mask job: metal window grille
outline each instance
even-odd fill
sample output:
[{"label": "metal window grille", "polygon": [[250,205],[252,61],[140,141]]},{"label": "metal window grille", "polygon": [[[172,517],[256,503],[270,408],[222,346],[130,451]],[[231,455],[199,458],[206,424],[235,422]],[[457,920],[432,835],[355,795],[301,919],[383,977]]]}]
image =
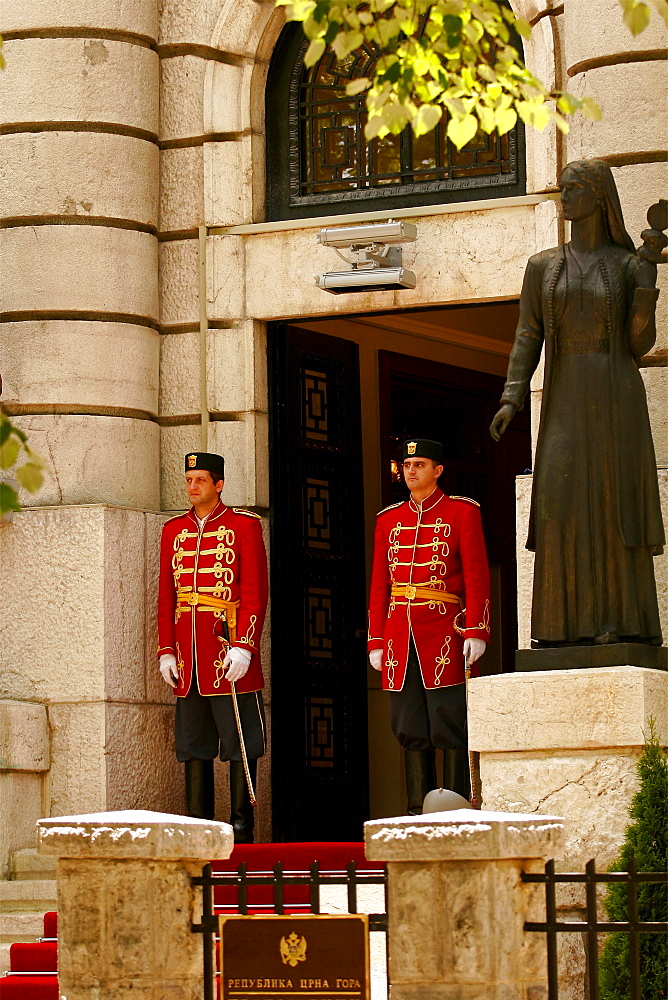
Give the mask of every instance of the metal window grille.
[{"label": "metal window grille", "polygon": [[[586,942],[586,976],[589,1000],[599,1000],[598,935],[609,932],[629,933],[630,937],[630,1000],[642,1000],[640,988],[640,933],[668,933],[668,922],[649,922],[639,920],[638,887],[640,883],[668,883],[668,872],[638,872],[635,861],[630,863],[628,872],[597,873],[594,860],[588,861],[584,873],[555,873],[554,860],[545,864],[545,874],[522,873],[522,881],[528,883],[541,883],[545,885],[546,917],[545,922],[525,922],[524,931],[545,933],[547,941],[548,1000],[558,1000],[557,934],[577,932],[584,935]],[[628,921],[599,921],[597,909],[597,885],[621,882],[628,884]],[[584,883],[586,890],[586,921],[557,921],[556,896],[556,884],[569,884]]]},{"label": "metal window grille", "polygon": [[481,131],[460,151],[447,139],[447,113],[432,132],[416,138],[409,126],[400,134],[366,142],[363,131],[367,119],[364,95],[349,98],[345,91],[346,83],[371,73],[382,52],[375,44],[365,44],[338,63],[332,52],[328,52],[311,68],[304,67],[306,40],[300,49],[290,82],[289,119],[290,199],[292,204],[311,205],[328,202],[356,200],[363,198],[494,187],[516,183],[518,179],[517,141],[519,125],[501,137],[495,132],[489,135]]},{"label": "metal window grille", "polygon": [[[354,914],[359,912],[358,888],[371,885],[382,885],[384,889],[384,912],[368,914],[370,932],[385,932],[387,953],[387,877],[386,868],[383,872],[358,870],[356,863],[351,861],[346,870],[322,870],[317,860],[310,867],[309,871],[284,871],[283,863],[277,863],[271,872],[248,872],[246,863],[240,864],[237,871],[214,873],[210,863],[203,867],[202,876],[192,877],[192,884],[202,887],[202,921],[191,925],[192,932],[203,934],[204,1000],[213,1000],[218,996],[217,985],[219,974],[216,968],[216,942],[219,916],[232,913],[248,915],[251,908],[253,913],[294,914],[322,914],[321,889],[340,884],[347,887],[347,903],[348,913]],[[273,902],[264,904],[249,903],[248,889],[254,886],[273,886]],[[214,890],[216,886],[236,887],[236,903],[214,904]],[[285,902],[285,888],[292,886],[309,887],[309,902]]]}]

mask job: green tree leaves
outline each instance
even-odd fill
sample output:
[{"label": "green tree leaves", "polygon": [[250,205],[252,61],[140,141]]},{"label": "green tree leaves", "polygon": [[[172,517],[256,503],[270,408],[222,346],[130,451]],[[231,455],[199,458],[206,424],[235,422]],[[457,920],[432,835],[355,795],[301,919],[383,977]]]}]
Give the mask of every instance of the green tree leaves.
[{"label": "green tree leaves", "polygon": [[[651,14],[649,4],[641,0],[619,0],[623,10],[623,20],[634,37],[639,34],[649,25]],[[668,0],[652,0],[652,5],[668,27]]]},{"label": "green tree leaves", "polygon": [[[649,718],[649,736],[637,765],[640,784],[631,804],[630,815],[632,822],[627,828],[620,854],[610,867],[609,871],[628,871],[630,860],[635,859],[639,872],[665,872],[668,859],[668,760],[657,733],[654,719]],[[629,933],[613,932],[607,936],[600,961],[601,1000],[627,1000],[630,995]],[[640,936],[641,994],[643,1000],[666,1000],[666,971],[668,967],[668,934],[647,933]],[[663,884],[641,883],[638,888],[638,920],[643,921],[665,921],[668,917],[668,898]],[[629,887],[623,883],[614,883],[608,886],[604,904],[609,921],[629,921]]]},{"label": "green tree leaves", "polygon": [[[541,131],[553,120],[563,133],[569,131],[568,118],[578,112],[598,121],[600,109],[591,98],[578,98],[563,91],[550,91],[526,66],[511,41],[511,27],[525,40],[531,37],[531,24],[495,0],[275,0],[277,6],[285,7],[287,20],[301,21],[310,43],[305,58],[307,68],[315,64],[330,45],[339,60],[346,59],[364,44],[377,46],[383,53],[370,77],[354,79],[346,88],[351,97],[365,92],[368,117],[365,129],[366,140],[400,133],[409,123],[418,137],[432,130],[447,112],[447,135],[459,150],[479,132],[508,132],[520,117],[525,124]],[[650,17],[649,5],[642,0],[620,0],[625,22],[634,35],[645,29]],[[668,24],[668,0],[651,0],[652,5]]]},{"label": "green tree leaves", "polygon": [[[42,458],[28,446],[26,434],[12,424],[6,413],[0,409],[0,468],[4,471],[11,470],[22,457],[26,460],[14,469],[13,476],[29,493],[35,493],[42,487],[45,464]],[[0,481],[0,517],[11,511],[22,509],[16,491],[9,483]]]}]

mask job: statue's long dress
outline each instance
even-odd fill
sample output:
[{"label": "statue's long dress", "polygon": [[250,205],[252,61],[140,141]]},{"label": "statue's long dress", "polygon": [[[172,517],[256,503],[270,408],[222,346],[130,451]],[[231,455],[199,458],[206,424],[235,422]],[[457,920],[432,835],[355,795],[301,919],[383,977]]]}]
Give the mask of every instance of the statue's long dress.
[{"label": "statue's long dress", "polygon": [[634,327],[643,329],[655,304],[655,290],[636,290],[633,279],[638,258],[618,247],[609,247],[584,271],[567,247],[541,253],[530,260],[522,295],[520,320],[503,399],[520,406],[545,338],[546,361],[541,419],[534,472],[531,521],[527,546],[536,550],[531,638],[547,644],[588,641],[605,635],[661,643],[661,635],[652,554],[661,548],[663,537],[655,459],[643,382],[629,344]]}]

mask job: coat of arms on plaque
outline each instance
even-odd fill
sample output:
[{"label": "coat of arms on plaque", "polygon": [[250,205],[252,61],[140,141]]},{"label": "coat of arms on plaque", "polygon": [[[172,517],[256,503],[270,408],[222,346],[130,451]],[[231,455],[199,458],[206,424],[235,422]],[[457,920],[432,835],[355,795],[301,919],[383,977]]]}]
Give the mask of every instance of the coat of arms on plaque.
[{"label": "coat of arms on plaque", "polygon": [[295,967],[301,962],[306,961],[306,955],[307,943],[305,937],[301,937],[293,931],[287,938],[283,936],[280,942],[280,952],[283,963]]}]

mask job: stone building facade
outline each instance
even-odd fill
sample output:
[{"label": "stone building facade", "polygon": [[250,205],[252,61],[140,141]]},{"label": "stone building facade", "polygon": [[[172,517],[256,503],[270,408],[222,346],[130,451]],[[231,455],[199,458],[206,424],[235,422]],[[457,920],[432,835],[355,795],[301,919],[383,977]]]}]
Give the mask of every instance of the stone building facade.
[{"label": "stone building facade", "polygon": [[[165,513],[183,508],[182,455],[201,442],[200,271],[206,278],[206,379],[210,450],[225,454],[227,504],[249,506],[264,516],[272,559],[281,532],[272,498],[277,465],[290,454],[291,440],[269,446],[273,399],[267,345],[286,320],[298,329],[357,345],[361,391],[364,513],[368,558],[374,512],[383,505],[379,351],[488,375],[503,376],[509,346],[484,308],[513,309],[528,256],[565,238],[556,193],[559,170],[570,159],[601,156],[613,166],[628,229],[638,244],[647,209],[667,188],[665,51],[666,33],[658,17],[634,40],[624,27],[616,0],[513,0],[512,6],[535,25],[526,60],[547,83],[594,97],[604,109],[601,123],[576,118],[569,135],[526,133],[525,192],[507,197],[439,202],[370,213],[361,199],[346,211],[358,222],[400,216],[416,223],[420,237],[406,258],[418,279],[416,289],[327,295],[313,283],[313,272],[337,268],[331,251],[314,246],[324,216],[267,220],[265,92],[274,50],[284,28],[283,14],[268,0],[6,0],[1,13],[7,68],[0,78],[2,129],[2,403],[50,464],[44,488],[0,532],[3,573],[1,698],[7,702],[1,787],[21,796],[24,817],[138,808],[178,812],[184,808],[181,777],[172,752],[172,700],[157,671],[155,655],[155,586],[158,539]],[[367,686],[372,816],[401,813],[399,783],[386,776],[401,765],[386,731],[384,703],[371,677]],[[657,320],[658,340],[643,369],[664,496],[668,461],[668,291],[663,268]],[[532,563],[519,544],[519,645],[527,647]],[[291,678],[273,623],[264,639],[273,687]],[[260,835],[267,840],[272,832],[270,757],[260,769]],[[33,846],[31,823],[17,821],[1,851]],[[518,480],[518,539],[526,522],[530,476]],[[666,614],[668,574],[665,556],[655,561],[661,606]],[[540,378],[532,391],[532,425],[540,405]],[[37,748],[30,761],[15,748],[26,741]],[[203,256],[198,232],[208,226]],[[226,817],[221,781],[220,818]]]}]

